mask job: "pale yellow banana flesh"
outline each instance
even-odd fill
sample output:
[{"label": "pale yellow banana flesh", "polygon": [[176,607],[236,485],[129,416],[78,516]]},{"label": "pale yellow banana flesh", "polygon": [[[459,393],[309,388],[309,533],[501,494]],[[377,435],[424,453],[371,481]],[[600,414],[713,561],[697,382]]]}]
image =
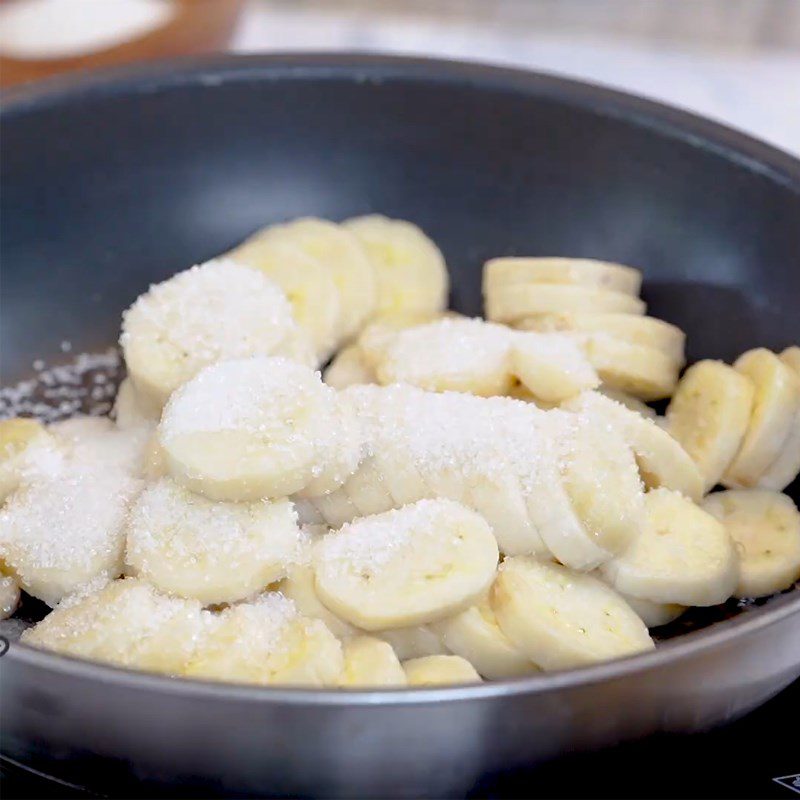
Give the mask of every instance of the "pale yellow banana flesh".
[{"label": "pale yellow banana flesh", "polygon": [[409,687],[429,687],[476,683],[481,682],[481,677],[469,661],[455,655],[433,655],[404,661],[403,666]]}]

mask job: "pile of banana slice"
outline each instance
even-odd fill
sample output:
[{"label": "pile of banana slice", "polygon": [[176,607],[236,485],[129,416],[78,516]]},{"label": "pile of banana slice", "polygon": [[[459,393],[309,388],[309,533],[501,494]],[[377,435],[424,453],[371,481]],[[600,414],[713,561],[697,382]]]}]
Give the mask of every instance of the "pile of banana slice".
[{"label": "pile of banana slice", "polygon": [[[684,333],[668,323],[644,315],[639,270],[599,261],[557,258],[497,258],[484,266],[485,321],[445,311],[449,277],[440,249],[412,223],[373,215],[337,223],[309,218],[267,227],[225,255],[152,286],[123,315],[121,343],[128,371],[111,418],[79,417],[47,426],[22,418],[0,421],[0,612],[13,615],[23,590],[54,610],[22,636],[26,644],[82,658],[177,676],[244,683],[350,688],[428,686],[508,679],[646,652],[655,647],[649,629],[667,624],[689,609],[788,590],[800,577],[800,513],[784,490],[800,472],[800,348],[748,351],[733,364],[702,360],[684,372]],[[663,418],[646,403],[671,397]]]}]

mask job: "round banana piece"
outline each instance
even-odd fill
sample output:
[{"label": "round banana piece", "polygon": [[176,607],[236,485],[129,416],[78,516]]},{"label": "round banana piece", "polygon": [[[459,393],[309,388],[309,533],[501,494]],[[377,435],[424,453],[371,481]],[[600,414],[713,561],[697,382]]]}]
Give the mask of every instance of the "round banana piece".
[{"label": "round banana piece", "polygon": [[162,595],[151,586],[135,577],[109,583],[98,590],[66,600],[34,627],[23,633],[22,640],[25,644],[76,657],[100,661],[120,666],[170,674],[180,674],[191,658],[198,642],[202,639],[208,612],[203,612],[198,602]]},{"label": "round banana piece", "polygon": [[678,604],[656,603],[651,601],[622,594],[622,596],[628,604],[637,614],[649,629],[660,627],[668,624],[681,616],[688,608]]},{"label": "round banana piece", "polygon": [[624,594],[658,603],[676,604],[686,606],[710,606],[725,602],[734,592],[738,575],[738,559],[733,542],[724,527],[711,515],[678,493],[665,489],[657,489],[647,493],[645,497],[647,520],[640,534],[623,554],[601,566],[601,573],[616,589]]},{"label": "round banana piece", "polygon": [[358,511],[358,516],[363,517],[384,513],[396,507],[394,500],[388,490],[382,474],[377,468],[374,459],[370,458],[361,463],[358,469],[345,483],[342,489]]},{"label": "round banana piece", "polygon": [[0,620],[6,619],[12,616],[18,607],[20,598],[20,589],[16,580],[10,576],[0,574]]},{"label": "round banana piece", "polygon": [[475,683],[481,682],[481,677],[472,665],[465,659],[456,655],[433,655],[407,660],[402,664],[409,687],[429,687]]},{"label": "round banana piece", "polygon": [[489,587],[498,561],[497,544],[490,528],[483,518],[460,504],[445,500],[424,500],[409,506],[356,521],[325,537],[314,549],[314,565],[317,591],[323,603],[335,613],[351,623],[368,631],[425,624],[451,615],[466,607]]},{"label": "round banana piece", "polygon": [[794,503],[787,495],[765,490],[751,489],[722,491],[710,495],[703,500],[703,508],[723,524],[733,539],[739,552],[739,566],[738,581],[734,593],[737,598],[751,598],[767,596],[791,587],[800,577],[800,515]]},{"label": "round banana piece", "polygon": [[585,390],[599,386],[600,380],[597,373],[579,344],[569,337],[558,334],[541,334],[529,332],[519,332],[513,339],[510,357],[510,368],[512,373],[533,396],[538,401],[557,404]]},{"label": "round banana piece", "polygon": [[385,314],[372,319],[359,333],[356,343],[366,368],[373,369],[382,360],[385,349],[399,332],[420,325],[427,324],[450,314],[411,312],[399,312],[390,314]]},{"label": "round banana piece", "polygon": [[339,352],[325,370],[323,376],[325,383],[336,389],[341,390],[353,385],[372,384],[377,383],[377,378],[372,368],[366,362],[359,345],[350,345]]},{"label": "round banana piece", "polygon": [[800,346],[791,346],[786,348],[781,352],[779,357],[783,363],[784,363],[792,369],[799,378],[800,376]]},{"label": "round banana piece", "polygon": [[758,480],[758,487],[775,491],[782,491],[793,482],[800,472],[800,406],[795,416],[790,433],[779,455],[762,474]]},{"label": "round banana piece", "polygon": [[155,427],[159,420],[159,415],[153,413],[152,408],[147,407],[139,398],[133,383],[130,378],[125,378],[119,386],[111,416],[114,420],[118,429],[123,430],[133,430],[143,427]]},{"label": "round banana piece", "polygon": [[491,680],[500,680],[527,675],[538,671],[537,667],[515,647],[500,629],[487,595],[482,598],[478,603],[453,617],[432,625],[433,630],[439,633],[447,650],[471,663],[482,677]]},{"label": "round banana piece", "polygon": [[585,416],[596,425],[615,426],[633,450],[643,482],[648,489],[663,487],[677,491],[697,502],[703,496],[703,479],[694,461],[675,439],[654,421],[643,416],[596,392],[586,392],[564,404],[563,408]]},{"label": "round banana piece", "polygon": [[374,635],[390,644],[400,661],[432,655],[440,655],[448,653],[441,636],[436,632],[434,625],[420,625],[410,627],[389,629],[377,632]]},{"label": "round banana piece", "polygon": [[651,420],[656,420],[657,414],[655,410],[639,399],[620,390],[604,385],[597,387],[596,391],[630,410],[634,411]]},{"label": "round banana piece", "polygon": [[11,418],[0,421],[0,506],[6,501],[22,482],[33,479],[41,473],[47,474],[60,471],[63,460],[63,454],[59,449],[56,441],[38,421],[26,418]]},{"label": "round banana piece", "polygon": [[301,328],[307,332],[312,342],[319,362],[325,362],[338,345],[342,324],[342,309],[333,271],[320,259],[278,236],[269,235],[270,228],[263,232],[257,232],[226,256],[238,263],[258,269],[281,288],[292,306],[293,316]]},{"label": "round banana piece", "polygon": [[527,556],[505,559],[490,594],[490,602],[500,628],[518,649],[542,669],[550,670],[571,668],[651,650],[654,644],[644,623],[619,594],[593,575],[577,573],[560,565],[543,563]]},{"label": "round banana piece", "polygon": [[449,276],[443,255],[431,239],[418,226],[406,221],[392,219],[379,215],[368,215],[347,220],[342,225],[357,237],[366,250],[374,269],[377,283],[377,314],[416,313],[433,314],[446,308],[449,289]]},{"label": "round banana piece", "polygon": [[361,516],[359,509],[355,506],[347,492],[342,487],[326,494],[307,499],[310,504],[329,527],[333,529],[337,529]]},{"label": "round banana piece", "polygon": [[140,482],[120,470],[93,468],[71,461],[60,473],[30,481],[21,485],[0,512],[0,562],[26,592],[52,606],[91,580],[100,576],[115,578],[122,572],[124,549],[124,525],[129,506],[141,487]]},{"label": "round banana piece", "polygon": [[733,367],[754,384],[753,404],[747,431],[738,453],[724,474],[722,482],[726,487],[748,487],[757,485],[760,477],[778,457],[790,436],[795,417],[800,409],[800,382],[790,367],[769,350],[759,348],[747,352],[738,358]]},{"label": "round banana piece", "polygon": [[205,605],[231,603],[254,596],[271,583],[284,577],[291,563],[297,559],[300,545],[300,533],[294,508],[288,500],[248,503],[212,502],[185,489],[169,479],[164,479],[145,489],[131,508],[127,529],[127,546],[126,561],[135,573],[166,593],[200,601]]},{"label": "round banana piece", "polygon": [[183,674],[190,677],[245,683],[273,685],[336,686],[345,664],[341,644],[322,621],[301,616],[291,601],[279,594],[272,592],[263,595],[253,602],[230,606],[214,617]]},{"label": "round banana piece", "polygon": [[648,316],[640,316],[627,313],[597,313],[590,310],[586,312],[572,312],[566,311],[536,315],[522,319],[515,326],[521,329],[544,332],[570,332],[592,334],[604,334],[628,343],[660,351],[672,361],[682,365],[685,361],[685,334],[678,327],[659,319]]},{"label": "round banana piece", "polygon": [[206,368],[177,391],[166,406],[158,431],[159,440],[164,450],[171,476],[187,488],[213,500],[242,501],[284,497],[302,489],[329,467],[333,432],[340,415],[336,392],[322,383],[318,373],[286,358],[255,358],[218,363]]},{"label": "round banana piece", "polygon": [[344,226],[323,219],[307,217],[267,228],[258,234],[262,242],[287,244],[300,250],[306,255],[322,263],[334,282],[338,295],[340,310],[337,342],[346,341],[358,332],[367,320],[376,312],[377,292],[376,273],[371,259],[359,238]]},{"label": "round banana piece", "polygon": [[646,346],[630,343],[602,333],[596,334],[576,334],[582,342],[587,359],[594,368],[604,384],[645,401],[651,401],[669,397],[673,392],[677,384],[681,365],[660,351]]},{"label": "round banana piece", "polygon": [[432,391],[459,391],[484,396],[502,395],[507,392],[513,382],[510,372],[510,346],[513,335],[507,328],[478,319],[460,318],[445,318],[399,331],[385,345],[375,366],[375,371],[379,384],[404,383]]},{"label": "round banana piece", "polygon": [[703,478],[705,493],[718,484],[739,450],[747,431],[753,403],[754,389],[752,382],[744,375],[720,361],[703,360],[688,369],[681,379],[666,412],[666,422],[669,433],[695,461]]},{"label": "round banana piece", "polygon": [[643,301],[628,294],[606,289],[599,289],[591,287],[550,284],[519,284],[521,285],[502,286],[491,290],[486,297],[486,318],[492,321],[514,324],[525,318],[533,315],[563,311],[576,312],[619,313],[638,315],[643,315],[647,308]]},{"label": "round banana piece", "polygon": [[337,684],[343,688],[401,687],[407,685],[406,673],[391,645],[387,642],[371,636],[357,636],[346,640],[343,644],[344,669]]},{"label": "round banana piece", "polygon": [[496,287],[510,285],[547,283],[588,286],[622,292],[637,297],[641,289],[642,273],[637,269],[614,263],[588,259],[553,257],[540,258],[526,257],[501,257],[492,259],[485,263],[483,271],[483,291],[485,295]]},{"label": "round banana piece", "polygon": [[173,391],[193,377],[203,368],[218,361],[276,354],[295,355],[299,342],[305,342],[312,362],[311,346],[293,318],[290,304],[278,286],[257,271],[221,258],[181,272],[161,284],[152,286],[123,315],[122,335],[120,339],[129,375],[144,408],[158,414]]}]

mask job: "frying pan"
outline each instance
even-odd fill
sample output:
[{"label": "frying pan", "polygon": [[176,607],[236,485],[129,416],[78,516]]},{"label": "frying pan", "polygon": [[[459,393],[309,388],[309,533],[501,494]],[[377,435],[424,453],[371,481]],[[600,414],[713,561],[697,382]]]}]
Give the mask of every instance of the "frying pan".
[{"label": "frying pan", "polygon": [[[453,279],[453,306],[468,313],[480,311],[479,266],[489,256],[511,254],[588,256],[636,265],[645,272],[645,296],[653,311],[689,331],[689,357],[732,358],[756,344],[778,349],[800,339],[800,162],[740,134],[679,111],[606,90],[546,76],[474,65],[383,57],[302,55],[182,61],[8,93],[2,112],[2,383],[26,377],[33,359],[64,360],[58,344],[69,339],[74,351],[95,351],[115,342],[120,312],[150,283],[226,250],[265,222],[311,214],[337,219],[374,210],[420,223],[444,249]],[[88,783],[101,767],[108,774],[236,793],[344,796],[460,796],[485,775],[661,731],[698,731],[743,715],[800,675],[800,593],[796,590],[664,643],[653,653],[580,669],[473,687],[346,693],[221,685],[140,674],[40,652],[15,642],[0,661],[4,756]]]}]

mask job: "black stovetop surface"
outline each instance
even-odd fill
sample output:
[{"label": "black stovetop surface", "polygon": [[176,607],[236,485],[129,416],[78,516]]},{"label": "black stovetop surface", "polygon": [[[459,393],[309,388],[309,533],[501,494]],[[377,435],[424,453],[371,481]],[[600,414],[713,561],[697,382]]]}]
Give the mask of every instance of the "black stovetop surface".
[{"label": "black stovetop surface", "polygon": [[[800,773],[800,684],[799,680],[768,703],[748,716],[721,729],[691,736],[661,736],[595,753],[569,756],[533,771],[516,772],[491,779],[476,787],[470,795],[475,798],[614,798],[718,798],[722,800],[742,800],[754,798],[800,798],[800,786],[794,789],[773,779]],[[61,784],[44,776],[31,774],[4,759],[0,764],[0,789],[4,800],[28,800],[34,798],[153,798],[187,797],[178,791],[151,791],[130,783],[109,794]]]}]

